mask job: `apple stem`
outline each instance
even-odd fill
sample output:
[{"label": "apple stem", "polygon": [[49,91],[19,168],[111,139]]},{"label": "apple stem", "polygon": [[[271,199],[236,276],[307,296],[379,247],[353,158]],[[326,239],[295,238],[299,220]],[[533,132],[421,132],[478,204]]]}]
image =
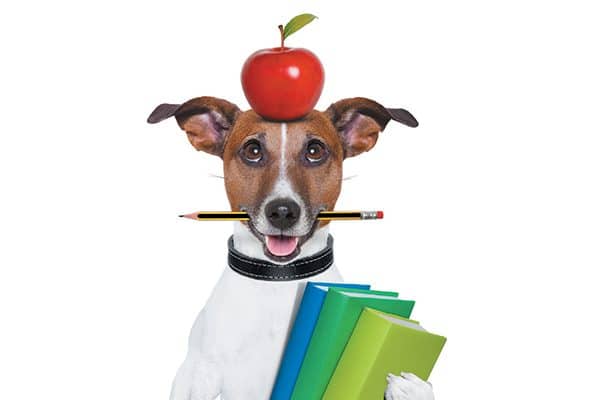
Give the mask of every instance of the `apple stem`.
[{"label": "apple stem", "polygon": [[281,49],[285,48],[284,47],[284,38],[285,40],[284,33],[284,29],[283,25],[279,25],[278,27],[280,31],[281,39]]}]

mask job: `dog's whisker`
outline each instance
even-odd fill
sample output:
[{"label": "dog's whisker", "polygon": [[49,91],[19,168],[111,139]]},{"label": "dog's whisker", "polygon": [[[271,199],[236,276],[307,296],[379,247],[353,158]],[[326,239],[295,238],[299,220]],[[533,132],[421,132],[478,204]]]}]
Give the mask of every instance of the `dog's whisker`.
[{"label": "dog's whisker", "polygon": [[224,176],[210,173],[207,175],[212,178],[224,179]]},{"label": "dog's whisker", "polygon": [[342,178],[343,181],[350,180],[355,178],[358,177],[358,174],[354,174],[356,175],[352,175],[345,177]]}]

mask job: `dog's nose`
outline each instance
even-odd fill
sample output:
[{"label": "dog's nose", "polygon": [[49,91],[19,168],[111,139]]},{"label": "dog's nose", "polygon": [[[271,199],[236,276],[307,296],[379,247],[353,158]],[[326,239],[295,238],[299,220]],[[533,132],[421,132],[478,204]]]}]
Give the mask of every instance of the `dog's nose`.
[{"label": "dog's nose", "polygon": [[297,203],[290,199],[276,199],[268,203],[265,208],[266,215],[271,224],[275,227],[281,229],[285,229],[291,227],[298,221],[300,214],[300,207]]}]

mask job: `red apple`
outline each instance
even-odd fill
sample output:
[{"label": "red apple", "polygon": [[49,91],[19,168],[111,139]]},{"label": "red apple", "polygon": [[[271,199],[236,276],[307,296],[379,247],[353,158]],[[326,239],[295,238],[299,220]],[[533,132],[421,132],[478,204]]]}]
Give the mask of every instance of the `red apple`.
[{"label": "red apple", "polygon": [[241,77],[243,89],[248,102],[255,112],[268,119],[275,120],[291,120],[303,117],[313,109],[319,99],[324,83],[324,69],[316,55],[307,49],[299,48],[278,47],[276,48],[259,50],[251,55],[244,64]]},{"label": "red apple", "polygon": [[307,49],[284,47],[284,38],[315,18],[309,14],[304,14],[296,17],[289,22],[285,29],[280,24],[281,38],[281,47],[258,50],[248,57],[242,69],[241,78],[244,93],[252,109],[264,118],[272,120],[291,120],[303,117],[313,109],[319,99],[324,83],[324,68],[316,55]]}]

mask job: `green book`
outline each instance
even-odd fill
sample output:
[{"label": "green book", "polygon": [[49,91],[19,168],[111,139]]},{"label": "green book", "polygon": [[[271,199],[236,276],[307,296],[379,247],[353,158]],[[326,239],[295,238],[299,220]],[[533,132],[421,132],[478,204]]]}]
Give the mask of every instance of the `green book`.
[{"label": "green book", "polygon": [[446,341],[445,337],[430,333],[420,326],[418,322],[397,316],[384,313],[365,307],[324,394],[323,400],[340,400],[383,399],[387,383],[386,377],[389,372],[398,376],[402,372],[410,372],[427,381]]},{"label": "green book", "polygon": [[381,292],[366,290],[348,290],[341,288],[330,288],[324,302],[297,379],[291,398],[293,400],[320,400],[324,392],[364,307],[368,307],[406,317],[410,317],[415,301],[396,299],[397,293],[391,292]]}]

